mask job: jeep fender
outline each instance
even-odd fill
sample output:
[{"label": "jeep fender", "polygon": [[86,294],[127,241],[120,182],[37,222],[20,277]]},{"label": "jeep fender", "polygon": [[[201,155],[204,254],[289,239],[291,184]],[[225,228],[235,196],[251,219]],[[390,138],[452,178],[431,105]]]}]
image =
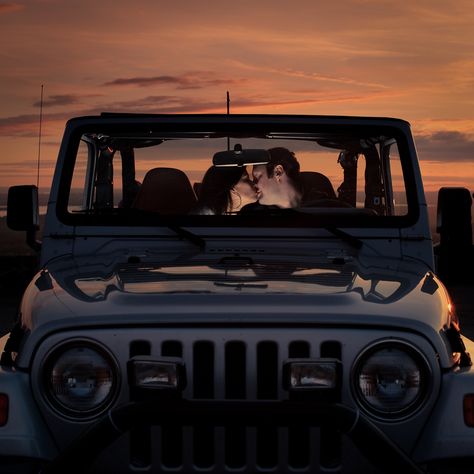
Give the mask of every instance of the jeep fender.
[{"label": "jeep fender", "polygon": [[16,371],[12,369],[0,368],[0,393],[8,395],[8,418],[6,424],[0,428],[0,459],[9,457],[37,459],[50,459],[56,456],[58,452],[47,427],[39,413],[31,394],[29,379],[29,374]]},{"label": "jeep fender", "polygon": [[[464,413],[463,408],[465,395],[474,393],[474,366],[454,370],[443,375],[442,387],[439,399],[427,425],[423,431],[423,435],[414,453],[414,459],[418,462],[436,459],[465,458],[467,453],[474,453],[474,427],[467,426],[464,420]],[[468,353],[474,354],[474,342],[464,337],[462,337]]]}]

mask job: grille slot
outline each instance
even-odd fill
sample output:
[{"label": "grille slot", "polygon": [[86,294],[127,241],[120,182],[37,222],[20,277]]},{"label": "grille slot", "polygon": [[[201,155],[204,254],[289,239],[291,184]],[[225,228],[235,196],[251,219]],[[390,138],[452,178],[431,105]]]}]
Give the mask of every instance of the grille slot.
[{"label": "grille slot", "polygon": [[240,469],[244,467],[246,463],[246,450],[247,428],[238,426],[239,427],[225,427],[224,431],[225,433],[225,464],[232,469]]},{"label": "grille slot", "polygon": [[193,353],[193,397],[196,399],[212,399],[214,395],[214,346],[212,342],[204,341],[199,341],[194,344]]},{"label": "grille slot", "polygon": [[[238,341],[230,341],[225,346],[225,398],[230,400],[235,399],[245,399],[247,390],[246,375],[246,366],[247,360],[245,343]],[[246,427],[226,426],[224,429],[225,462],[228,467],[232,469],[239,469],[245,466],[246,460]]]},{"label": "grille slot", "polygon": [[[213,343],[208,341],[199,341],[194,344],[193,351],[193,394],[195,399],[212,399],[214,395],[215,352]],[[204,426],[199,426],[194,428],[193,451],[194,464],[201,469],[210,468],[214,463],[214,442],[215,431],[214,427]]]},{"label": "grille slot", "polygon": [[246,352],[245,343],[238,341],[231,341],[226,344],[225,349],[225,399],[245,399],[246,395]]},{"label": "grille slot", "polygon": [[[342,454],[341,450],[342,438],[341,434],[335,430],[328,427],[321,427],[320,444],[320,449],[321,457],[320,462],[323,467],[329,470],[337,469],[341,465],[342,459]],[[322,341],[320,348],[322,357],[334,358],[341,359],[341,344],[337,341]],[[336,401],[340,401],[340,397],[335,400]]]},{"label": "grille slot", "polygon": [[257,347],[257,398],[260,400],[274,400],[278,399],[278,378],[279,374],[278,359],[278,348],[276,343],[271,341],[265,341],[259,343]]},{"label": "grille slot", "polygon": [[[290,426],[288,429],[288,464],[293,468],[298,469],[302,469],[306,467],[310,464],[310,429],[305,427],[298,428]],[[310,358],[310,345],[305,341],[294,341],[289,344],[289,358]]]},{"label": "grille slot", "polygon": [[135,340],[130,343],[129,355],[132,357],[140,355],[150,355],[151,351],[151,345],[149,341],[143,340]]},{"label": "grille slot", "polygon": [[267,469],[273,469],[278,463],[279,447],[278,428],[274,426],[259,426],[257,429],[257,464],[260,468]]},{"label": "grille slot", "polygon": [[[149,426],[139,426],[132,430],[130,434],[130,464],[135,468],[145,468],[151,464],[151,430]],[[129,356],[131,357],[143,355],[150,355],[151,351],[151,345],[149,341],[145,340],[132,340],[129,346]],[[130,391],[131,398],[136,399],[138,398],[138,394],[132,389]]]},{"label": "grille slot", "polygon": [[165,341],[162,343],[162,347],[161,352],[163,356],[170,357],[182,357],[183,355],[183,350],[182,343],[178,341],[168,340],[170,341]]},{"label": "grille slot", "polygon": [[194,463],[199,469],[204,469],[212,467],[214,463],[215,453],[214,449],[215,447],[215,428],[211,426],[199,426],[194,428],[193,449],[193,455]]},{"label": "grille slot", "polygon": [[288,354],[290,358],[309,358],[310,356],[310,344],[305,341],[294,341],[289,344],[289,354]]},{"label": "grille slot", "polygon": [[[161,428],[161,457],[163,465],[170,469],[177,469],[183,463],[183,427],[168,425]],[[167,357],[183,357],[183,347],[181,341],[170,340],[162,341],[161,350],[161,355]]]}]

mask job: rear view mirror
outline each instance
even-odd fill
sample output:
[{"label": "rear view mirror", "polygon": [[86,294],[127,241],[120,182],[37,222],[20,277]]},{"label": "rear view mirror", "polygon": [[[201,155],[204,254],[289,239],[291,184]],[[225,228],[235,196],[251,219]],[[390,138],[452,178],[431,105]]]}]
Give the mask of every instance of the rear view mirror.
[{"label": "rear view mirror", "polygon": [[217,167],[241,167],[249,165],[256,165],[265,164],[270,161],[270,156],[267,150],[263,149],[242,149],[241,144],[236,144],[233,150],[221,151],[214,154],[213,159],[213,165]]}]

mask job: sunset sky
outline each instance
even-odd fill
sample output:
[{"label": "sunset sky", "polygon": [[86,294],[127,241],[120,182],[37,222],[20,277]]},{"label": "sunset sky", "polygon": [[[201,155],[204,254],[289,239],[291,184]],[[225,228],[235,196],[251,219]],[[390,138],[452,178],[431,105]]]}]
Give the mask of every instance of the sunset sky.
[{"label": "sunset sky", "polygon": [[205,1],[113,0],[19,0],[0,3],[0,151],[0,190],[12,184],[36,184],[36,163],[38,151],[39,103],[42,83],[44,87],[41,188],[48,188],[65,121],[70,117],[110,111],[147,112],[225,112],[225,91],[231,91],[232,111],[236,113],[284,113],[383,116],[399,117],[411,122],[421,160],[427,191],[446,185],[465,186],[474,191],[474,12],[472,0],[416,0],[408,2],[385,0],[339,0],[319,2],[314,0]]}]

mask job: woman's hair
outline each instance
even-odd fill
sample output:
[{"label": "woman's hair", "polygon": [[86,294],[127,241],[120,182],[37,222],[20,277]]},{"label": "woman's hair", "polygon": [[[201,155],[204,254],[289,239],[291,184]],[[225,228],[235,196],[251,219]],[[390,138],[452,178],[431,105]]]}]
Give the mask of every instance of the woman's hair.
[{"label": "woman's hair", "polygon": [[237,167],[217,167],[213,166],[208,169],[203,178],[199,193],[198,202],[198,209],[208,209],[218,215],[226,213],[232,203],[231,196],[231,190],[239,181],[245,168]]}]

